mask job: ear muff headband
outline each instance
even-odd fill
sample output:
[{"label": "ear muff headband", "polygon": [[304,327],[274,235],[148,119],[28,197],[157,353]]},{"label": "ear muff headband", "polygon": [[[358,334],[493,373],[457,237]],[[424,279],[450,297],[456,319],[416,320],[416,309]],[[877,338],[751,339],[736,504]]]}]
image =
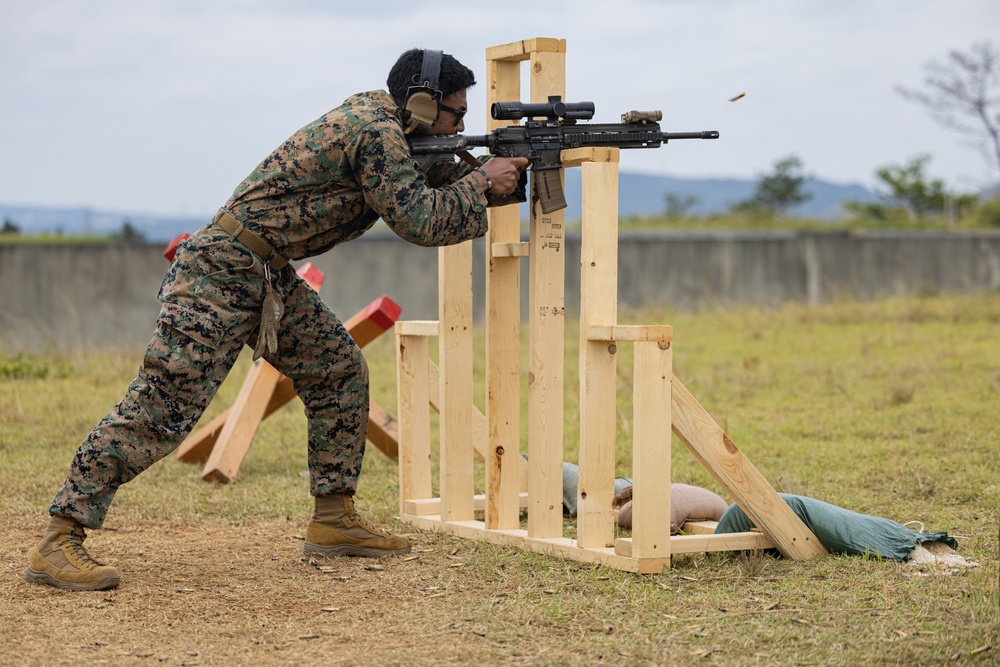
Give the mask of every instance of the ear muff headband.
[{"label": "ear muff headband", "polygon": [[442,51],[432,50],[424,50],[419,80],[415,80],[414,85],[408,88],[403,117],[407,134],[415,131],[426,132],[433,124],[439,115],[439,103],[443,95],[438,87],[441,63],[443,55]]}]

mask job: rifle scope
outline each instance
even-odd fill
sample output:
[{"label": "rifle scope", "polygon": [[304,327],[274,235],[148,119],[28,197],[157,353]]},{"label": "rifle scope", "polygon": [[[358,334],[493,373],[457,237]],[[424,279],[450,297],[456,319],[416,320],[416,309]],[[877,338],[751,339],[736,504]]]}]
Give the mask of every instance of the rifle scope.
[{"label": "rifle scope", "polygon": [[494,120],[519,120],[523,118],[531,118],[544,117],[550,120],[589,120],[593,118],[595,107],[594,102],[580,102],[576,103],[562,102],[560,96],[552,96],[547,103],[496,102],[491,106],[491,115]]}]

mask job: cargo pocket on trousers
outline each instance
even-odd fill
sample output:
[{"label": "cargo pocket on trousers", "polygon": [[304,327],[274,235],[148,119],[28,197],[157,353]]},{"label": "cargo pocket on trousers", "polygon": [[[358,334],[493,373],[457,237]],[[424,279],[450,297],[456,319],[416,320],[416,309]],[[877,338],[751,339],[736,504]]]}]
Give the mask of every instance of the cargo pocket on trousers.
[{"label": "cargo pocket on trousers", "polygon": [[193,308],[170,302],[164,302],[161,306],[160,321],[164,324],[192,339],[216,351],[224,334],[224,328],[215,314],[210,311],[200,312]]}]

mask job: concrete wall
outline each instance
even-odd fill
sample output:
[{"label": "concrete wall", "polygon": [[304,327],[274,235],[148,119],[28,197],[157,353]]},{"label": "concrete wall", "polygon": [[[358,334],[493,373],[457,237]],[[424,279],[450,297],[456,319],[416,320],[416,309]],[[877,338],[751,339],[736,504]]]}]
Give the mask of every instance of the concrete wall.
[{"label": "concrete wall", "polygon": [[[899,294],[986,292],[1000,290],[1000,233],[848,233],[760,232],[674,233],[623,234],[619,242],[619,300],[622,307],[667,306],[679,311],[744,304],[772,306],[789,301],[817,303],[846,298],[865,300]],[[158,310],[156,293],[167,267],[160,246],[0,244],[0,349],[6,353],[23,350],[71,350],[115,346],[143,346],[149,339]],[[437,319],[437,250],[410,245],[389,234],[370,234],[312,260],[327,275],[321,294],[344,320],[384,293],[402,305],[404,319]],[[566,307],[571,316],[578,312],[580,236],[569,235],[566,251]],[[473,278],[477,322],[483,321],[484,243],[474,242]],[[522,290],[527,284],[527,260],[522,261]],[[527,317],[527,293],[522,295],[523,314]]]}]

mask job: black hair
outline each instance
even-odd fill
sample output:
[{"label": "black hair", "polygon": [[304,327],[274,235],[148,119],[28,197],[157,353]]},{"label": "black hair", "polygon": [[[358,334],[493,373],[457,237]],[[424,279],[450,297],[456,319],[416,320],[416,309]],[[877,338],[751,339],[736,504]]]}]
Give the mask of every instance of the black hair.
[{"label": "black hair", "polygon": [[[416,48],[403,52],[390,71],[387,81],[388,90],[397,104],[401,107],[405,105],[408,90],[411,86],[418,85],[423,61],[424,50]],[[438,89],[442,92],[442,97],[447,97],[476,84],[474,73],[449,54],[443,54],[438,79]]]}]

